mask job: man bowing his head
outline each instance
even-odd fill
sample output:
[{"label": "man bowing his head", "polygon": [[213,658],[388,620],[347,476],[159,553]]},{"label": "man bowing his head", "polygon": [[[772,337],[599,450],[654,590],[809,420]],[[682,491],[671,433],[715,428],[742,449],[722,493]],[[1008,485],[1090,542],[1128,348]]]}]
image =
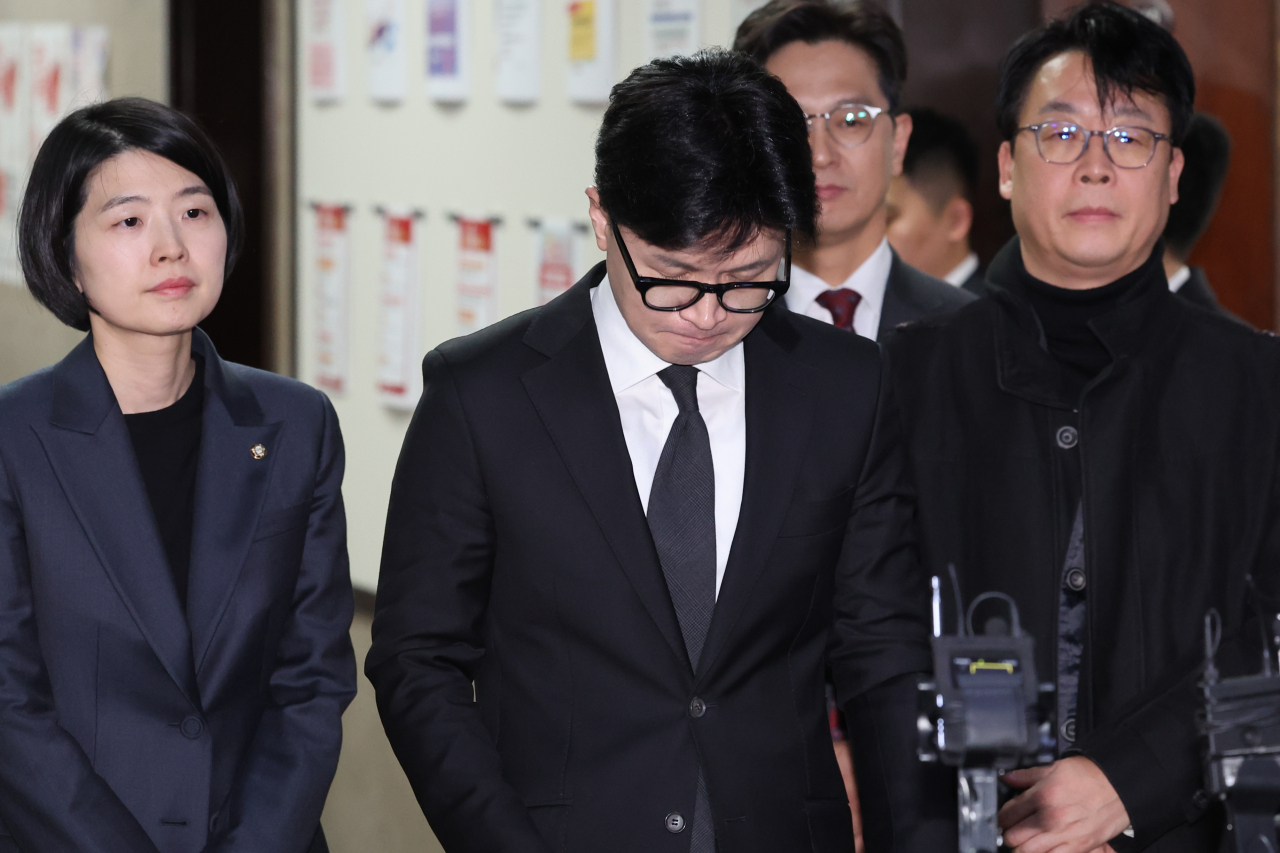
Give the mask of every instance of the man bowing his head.
[{"label": "man bowing his head", "polygon": [[899,428],[875,344],[785,309],[792,239],[813,232],[816,201],[804,115],[780,82],[741,55],[715,51],[644,65],[615,87],[597,139],[595,186],[587,191],[596,240],[607,259],[557,300],[435,349],[424,360],[424,392],[401,452],[390,503],[368,672],[391,743],[438,838],[449,852],[686,853],[846,852],[853,846],[849,807],[827,732],[823,671],[829,662],[852,726],[870,849],[919,851],[920,832],[953,830],[946,819],[925,821],[914,753],[916,674],[929,668],[926,585],[911,540],[912,495],[904,484]]}]

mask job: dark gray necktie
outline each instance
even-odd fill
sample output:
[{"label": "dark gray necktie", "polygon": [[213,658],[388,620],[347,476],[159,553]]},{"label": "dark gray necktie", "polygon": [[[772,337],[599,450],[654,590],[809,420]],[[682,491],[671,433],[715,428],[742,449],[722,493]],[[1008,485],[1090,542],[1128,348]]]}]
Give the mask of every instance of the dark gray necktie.
[{"label": "dark gray necktie", "polygon": [[[647,518],[693,670],[696,671],[711,620],[716,598],[716,542],[714,472],[708,430],[699,410],[696,390],[699,371],[692,366],[672,365],[657,374],[672,392],[679,410],[661,453],[649,498]],[[704,776],[699,768],[694,813],[690,826],[690,853],[715,853],[714,827]]]}]

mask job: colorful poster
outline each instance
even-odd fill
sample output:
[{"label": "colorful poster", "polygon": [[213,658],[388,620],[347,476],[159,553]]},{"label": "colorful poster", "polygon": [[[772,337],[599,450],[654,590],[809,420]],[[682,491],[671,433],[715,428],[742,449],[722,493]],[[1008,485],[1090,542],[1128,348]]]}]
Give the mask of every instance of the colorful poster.
[{"label": "colorful poster", "polygon": [[306,50],[306,89],[315,103],[331,103],[339,101],[346,93],[346,37],[344,0],[309,0],[307,7],[308,14]]},{"label": "colorful poster", "polygon": [[110,43],[109,30],[104,25],[76,27],[73,34],[74,92],[72,108],[104,101],[109,97],[107,88],[106,77]]},{"label": "colorful poster", "polygon": [[370,97],[377,102],[391,104],[402,102],[406,96],[407,82],[406,12],[404,0],[366,0],[366,42]]},{"label": "colorful poster", "polygon": [[17,213],[25,183],[30,160],[29,105],[30,88],[27,79],[27,54],[25,44],[25,27],[14,23],[0,23],[0,281],[17,286],[22,282],[17,253]]},{"label": "colorful poster", "polygon": [[410,410],[414,407],[421,392],[418,335],[419,276],[417,250],[417,229],[414,213],[383,211],[383,234],[378,352],[377,391],[383,403],[393,408]]},{"label": "colorful poster", "polygon": [[349,233],[348,229],[349,207],[318,204],[313,206],[316,212],[316,289],[317,333],[314,370],[315,384],[331,394],[344,394],[349,385]]},{"label": "colorful poster", "polygon": [[571,222],[565,219],[547,218],[537,224],[535,271],[538,305],[544,305],[571,287],[579,278],[579,245],[581,236]]},{"label": "colorful poster", "polygon": [[572,102],[587,104],[599,104],[607,102],[610,89],[614,81],[616,38],[614,22],[615,0],[570,0],[566,7],[569,31],[568,54],[567,94]]},{"label": "colorful poster", "polygon": [[699,22],[698,0],[646,0],[646,54],[650,59],[678,55],[690,55],[698,50]]},{"label": "colorful poster", "polygon": [[28,79],[30,83],[30,101],[29,150],[33,158],[48,133],[70,109],[75,93],[74,29],[70,24],[42,23],[27,26],[25,37],[28,57]]},{"label": "colorful poster", "polygon": [[427,62],[428,88],[432,100],[444,103],[459,103],[467,100],[469,85],[468,72],[469,60],[469,0],[425,0],[427,25]]},{"label": "colorful poster", "polygon": [[457,223],[459,230],[458,258],[457,301],[458,330],[460,334],[467,334],[483,328],[498,320],[497,283],[497,265],[493,239],[494,223],[485,219],[471,219],[459,217]]},{"label": "colorful poster", "polygon": [[497,54],[496,89],[500,101],[512,104],[530,104],[536,102],[540,93],[540,3],[536,0],[495,0],[495,35]]}]

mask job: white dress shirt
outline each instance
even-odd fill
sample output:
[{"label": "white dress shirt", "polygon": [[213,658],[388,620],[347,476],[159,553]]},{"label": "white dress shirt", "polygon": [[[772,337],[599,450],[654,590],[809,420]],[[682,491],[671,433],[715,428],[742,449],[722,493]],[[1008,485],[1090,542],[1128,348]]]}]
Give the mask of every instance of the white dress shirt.
[{"label": "white dress shirt", "polygon": [[972,274],[978,270],[980,263],[978,255],[971,251],[966,258],[950,272],[945,276],[943,280],[952,285],[958,287],[962,287]]},{"label": "white dress shirt", "polygon": [[[591,293],[593,313],[610,382],[614,393],[640,499],[646,512],[659,458],[678,411],[674,395],[656,374],[670,365],[647,348],[630,329],[617,304],[607,276]],[[709,436],[713,464],[716,541],[716,591],[718,596],[738,520],[742,499],[746,449],[745,370],[743,343],[739,343],[714,360],[698,365],[697,399]]]},{"label": "white dress shirt", "polygon": [[1176,294],[1182,286],[1189,280],[1191,273],[1190,267],[1184,264],[1168,279],[1169,290]]},{"label": "white dress shirt", "polygon": [[[854,290],[862,296],[855,310],[853,325],[855,333],[872,340],[877,338],[886,288],[892,265],[893,256],[887,239],[883,239],[877,248],[849,277],[840,287]],[[818,295],[832,288],[827,282],[793,264],[791,274],[791,285],[784,297],[789,310],[829,323],[833,322],[831,313],[816,301]]]}]

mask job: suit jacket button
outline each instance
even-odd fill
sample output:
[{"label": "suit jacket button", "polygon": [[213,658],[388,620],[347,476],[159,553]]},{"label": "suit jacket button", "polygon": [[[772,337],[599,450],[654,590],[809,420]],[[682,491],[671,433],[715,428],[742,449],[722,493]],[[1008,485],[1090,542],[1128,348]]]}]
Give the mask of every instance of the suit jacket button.
[{"label": "suit jacket button", "polygon": [[189,716],[183,720],[180,726],[180,730],[183,735],[189,739],[195,739],[199,738],[203,731],[203,723],[197,717]]},{"label": "suit jacket button", "polygon": [[1057,432],[1056,437],[1056,441],[1059,447],[1066,450],[1074,448],[1078,443],[1078,432],[1073,426],[1063,426]]},{"label": "suit jacket button", "polygon": [[689,713],[694,719],[703,717],[706,711],[706,703],[700,698],[695,697],[690,704]]},{"label": "suit jacket button", "polygon": [[1086,585],[1086,577],[1084,571],[1078,568],[1073,568],[1068,573],[1066,579],[1067,585],[1074,591],[1078,592],[1083,590]]},{"label": "suit jacket button", "polygon": [[672,833],[680,833],[685,827],[685,820],[679,812],[674,812],[667,815],[665,819],[665,825],[667,830]]}]

